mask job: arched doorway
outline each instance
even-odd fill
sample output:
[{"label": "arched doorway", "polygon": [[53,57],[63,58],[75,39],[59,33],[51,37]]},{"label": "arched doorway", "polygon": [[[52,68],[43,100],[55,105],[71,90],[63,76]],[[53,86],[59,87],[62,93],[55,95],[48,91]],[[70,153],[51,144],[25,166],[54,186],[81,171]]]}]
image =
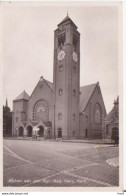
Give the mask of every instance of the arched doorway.
[{"label": "arched doorway", "polygon": [[118,129],[119,128],[116,127],[112,128],[112,139],[115,139],[116,135],[119,135]]},{"label": "arched doorway", "polygon": [[18,136],[22,137],[24,134],[24,129],[21,125],[18,130]]},{"label": "arched doorway", "polygon": [[28,137],[32,137],[32,126],[28,126],[27,129],[27,135]]},{"label": "arched doorway", "polygon": [[62,138],[62,129],[60,127],[58,130],[58,138]]},{"label": "arched doorway", "polygon": [[39,129],[38,133],[40,137],[43,137],[44,135],[44,127],[42,126],[37,127],[39,128]]}]

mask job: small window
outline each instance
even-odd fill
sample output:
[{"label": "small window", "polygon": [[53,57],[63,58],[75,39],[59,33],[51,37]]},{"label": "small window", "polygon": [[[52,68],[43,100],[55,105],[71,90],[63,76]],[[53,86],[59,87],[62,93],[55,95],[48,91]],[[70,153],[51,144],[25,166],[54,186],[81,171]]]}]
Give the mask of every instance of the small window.
[{"label": "small window", "polygon": [[75,114],[73,114],[73,120],[75,120]]},{"label": "small window", "polygon": [[62,120],[62,113],[59,113],[58,116],[58,120]]},{"label": "small window", "polygon": [[88,123],[88,116],[86,114],[86,120]]},{"label": "small window", "polygon": [[73,92],[73,96],[76,96],[76,90],[74,88]]},{"label": "small window", "polygon": [[73,67],[73,71],[75,74],[76,70],[76,65],[74,63]]},{"label": "small window", "polygon": [[16,118],[16,122],[19,122],[19,118],[17,116]]},{"label": "small window", "polygon": [[61,96],[63,91],[62,89],[59,89],[59,96]]},{"label": "small window", "polygon": [[59,72],[62,72],[63,70],[63,65],[60,65],[59,68]]}]

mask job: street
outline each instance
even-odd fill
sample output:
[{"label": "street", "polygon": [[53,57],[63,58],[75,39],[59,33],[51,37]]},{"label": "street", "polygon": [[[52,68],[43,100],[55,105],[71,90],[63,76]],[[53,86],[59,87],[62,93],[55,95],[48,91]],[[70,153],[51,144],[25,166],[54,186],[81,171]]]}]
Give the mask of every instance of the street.
[{"label": "street", "polygon": [[102,144],[76,143],[67,142],[43,141],[17,140],[4,140],[3,155],[3,186],[17,186],[39,187],[43,186],[60,187],[70,186],[77,187],[114,187],[119,185],[119,168],[118,163],[119,149],[120,148],[112,145]]}]

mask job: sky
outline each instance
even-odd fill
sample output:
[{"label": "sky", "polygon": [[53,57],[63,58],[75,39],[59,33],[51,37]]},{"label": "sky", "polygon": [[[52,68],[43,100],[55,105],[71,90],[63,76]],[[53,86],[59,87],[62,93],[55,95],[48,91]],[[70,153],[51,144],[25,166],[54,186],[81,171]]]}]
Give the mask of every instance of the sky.
[{"label": "sky", "polygon": [[5,105],[7,97],[9,106],[12,110],[12,102],[24,89],[30,96],[41,76],[50,81],[53,82],[53,59],[54,37],[54,31],[59,23],[65,18],[68,12],[69,16],[77,26],[81,35],[80,40],[80,85],[82,86],[99,82],[107,113],[112,109],[114,100],[116,99],[119,94],[119,17],[119,10],[118,6],[96,6],[94,3],[92,6],[84,5],[83,6],[71,4],[72,5],[66,3],[65,6],[29,6],[4,6],[3,25],[3,72],[4,70],[3,79],[3,101]]}]

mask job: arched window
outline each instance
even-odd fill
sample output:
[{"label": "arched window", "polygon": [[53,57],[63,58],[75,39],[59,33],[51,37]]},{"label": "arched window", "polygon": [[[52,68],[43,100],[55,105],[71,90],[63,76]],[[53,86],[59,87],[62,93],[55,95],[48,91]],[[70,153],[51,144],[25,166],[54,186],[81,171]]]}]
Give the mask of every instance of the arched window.
[{"label": "arched window", "polygon": [[62,72],[63,70],[63,65],[60,65],[59,68],[59,72]]},{"label": "arched window", "polygon": [[73,67],[73,71],[75,74],[76,70],[76,65],[74,63]]},{"label": "arched window", "polygon": [[58,120],[62,120],[62,113],[58,113]]},{"label": "arched window", "polygon": [[75,120],[75,114],[73,114],[73,120]]},{"label": "arched window", "polygon": [[16,117],[16,121],[18,124],[19,120],[19,117]]},{"label": "arched window", "polygon": [[76,96],[76,90],[74,88],[73,92],[73,96]]},{"label": "arched window", "polygon": [[77,36],[74,34],[73,35],[73,44],[75,48],[76,48],[78,40]]},{"label": "arched window", "polygon": [[98,124],[100,124],[102,119],[102,114],[100,105],[97,103],[96,103],[94,107],[94,122]]},{"label": "arched window", "polygon": [[58,46],[60,47],[64,45],[65,41],[65,33],[61,34],[58,36]]},{"label": "arched window", "polygon": [[88,122],[88,116],[86,114],[86,122]]},{"label": "arched window", "polygon": [[61,96],[63,91],[62,89],[59,89],[59,96]]}]

